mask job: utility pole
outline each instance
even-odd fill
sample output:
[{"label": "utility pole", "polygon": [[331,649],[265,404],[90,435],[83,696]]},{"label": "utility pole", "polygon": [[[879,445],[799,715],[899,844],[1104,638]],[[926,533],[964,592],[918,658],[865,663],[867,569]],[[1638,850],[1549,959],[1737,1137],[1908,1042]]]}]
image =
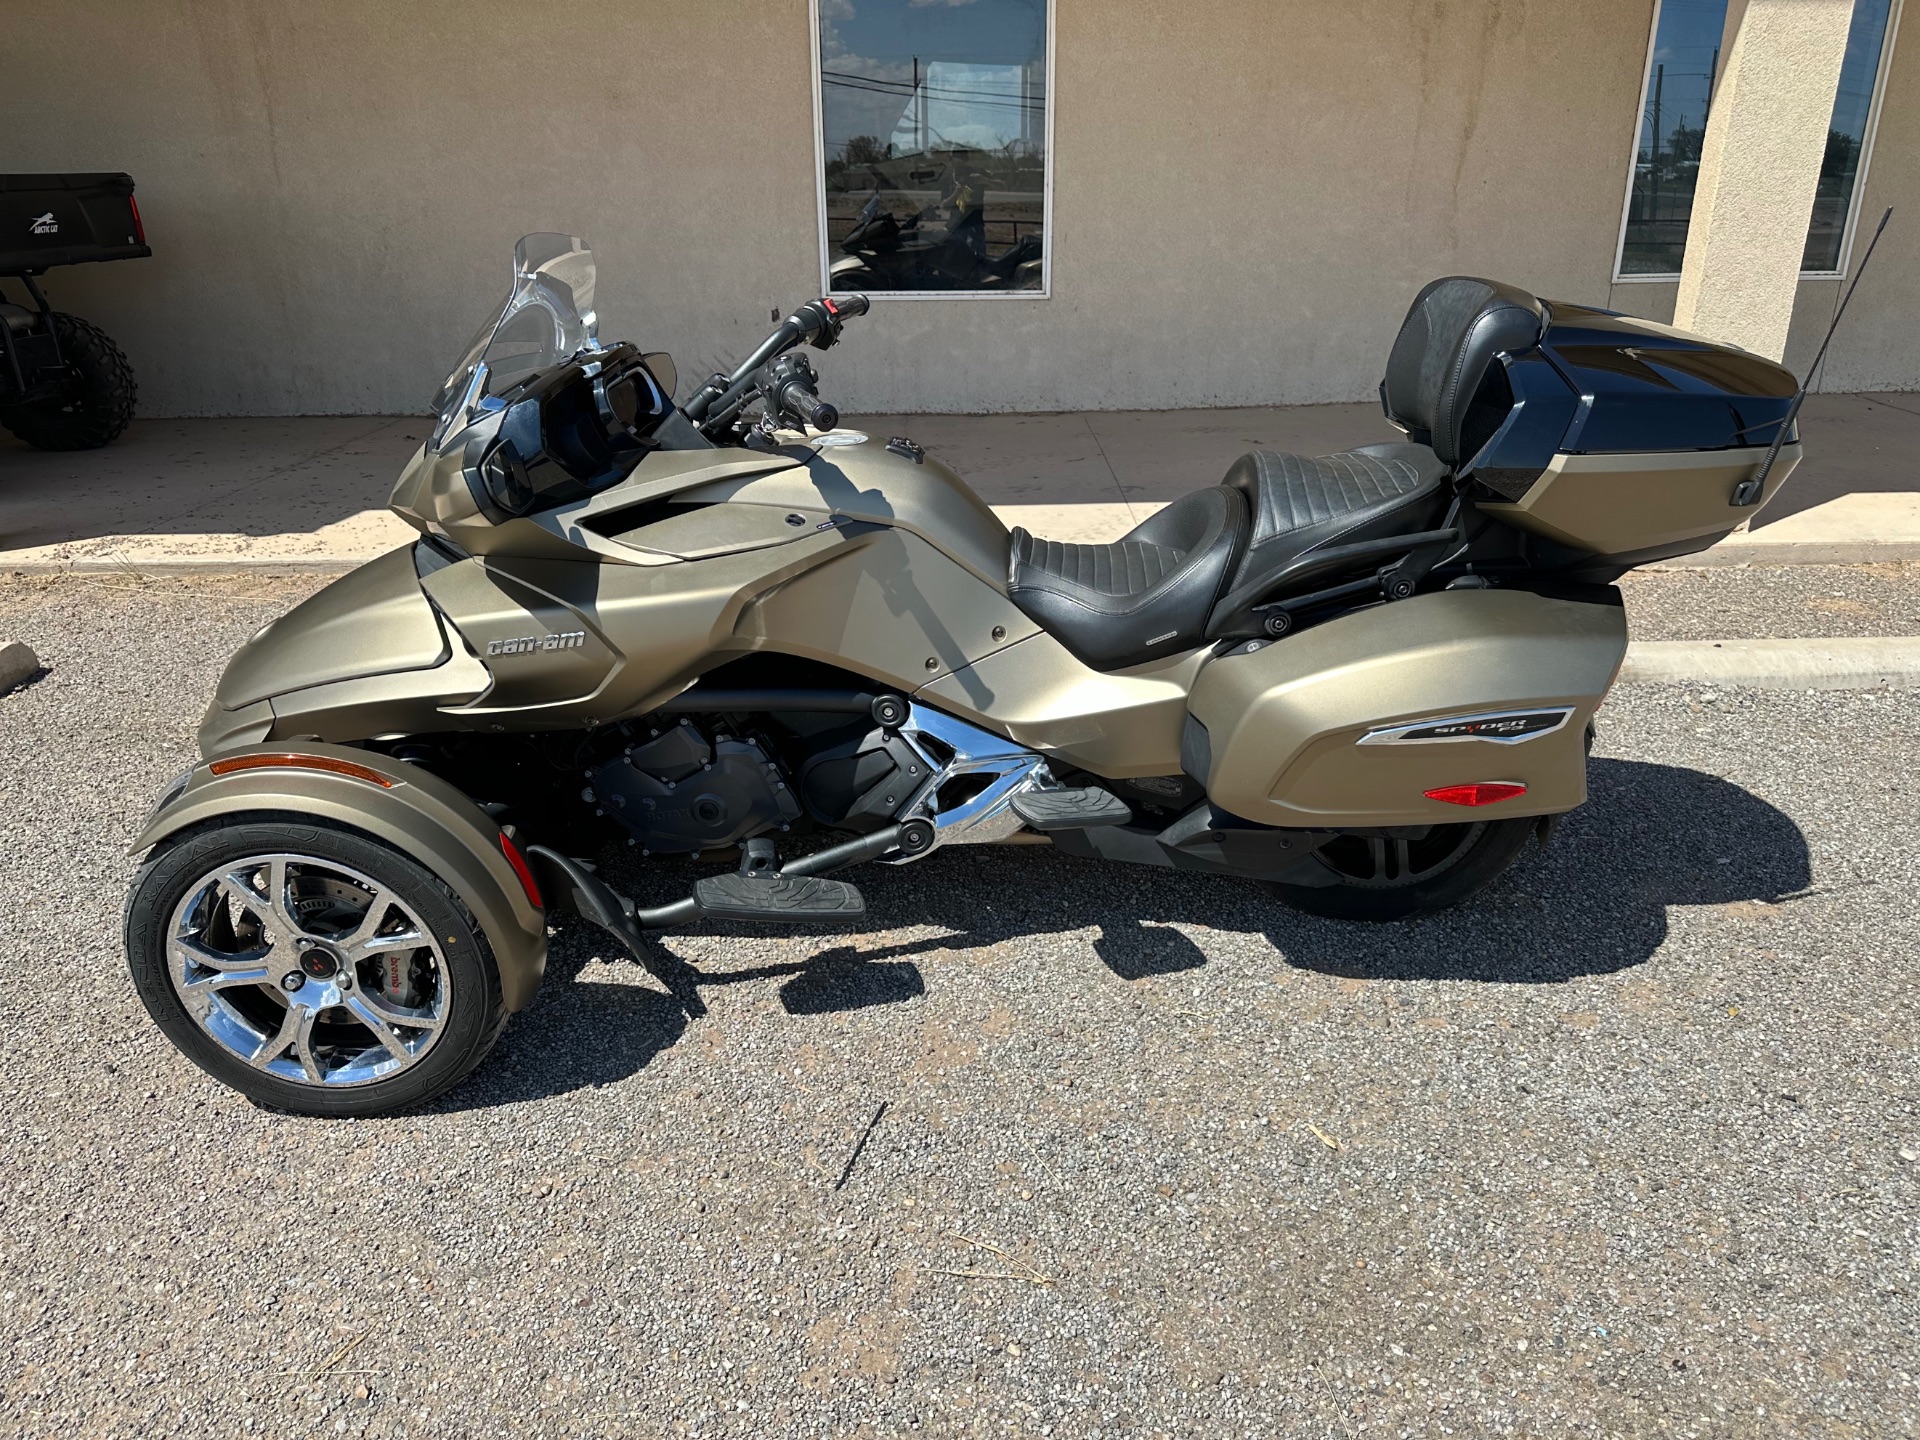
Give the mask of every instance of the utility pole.
[{"label": "utility pole", "polygon": [[1664,64],[1658,64],[1656,68],[1652,111],[1653,115],[1653,133],[1650,166],[1650,219],[1659,222],[1660,174],[1659,170],[1661,143]]},{"label": "utility pole", "polygon": [[920,154],[925,154],[927,150],[927,116],[926,97],[921,83],[920,64],[917,55],[913,59],[913,102],[916,107],[916,129],[917,149]]}]

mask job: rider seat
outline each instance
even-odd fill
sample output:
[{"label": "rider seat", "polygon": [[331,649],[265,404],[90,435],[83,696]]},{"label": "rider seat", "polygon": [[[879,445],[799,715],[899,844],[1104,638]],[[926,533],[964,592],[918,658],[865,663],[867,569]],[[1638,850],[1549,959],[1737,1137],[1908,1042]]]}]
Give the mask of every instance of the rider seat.
[{"label": "rider seat", "polygon": [[1539,300],[1515,288],[1471,277],[1450,277],[1431,283],[1418,294],[1396,338],[1381,386],[1382,409],[1407,440],[1318,457],[1256,450],[1235,462],[1221,484],[1188,494],[1110,545],[1069,544],[1041,539],[1018,527],[1012,532],[1007,589],[1012,602],[1083,662],[1102,672],[1126,668],[1177,654],[1243,626],[1252,606],[1326,584],[1343,572],[1371,573],[1387,556],[1354,554],[1369,542],[1433,532],[1443,524],[1457,480],[1512,407],[1499,358],[1537,344],[1545,319]]},{"label": "rider seat", "polygon": [[1119,669],[1192,648],[1204,627],[1248,529],[1247,503],[1241,492],[1223,485],[1190,493],[1166,507],[1118,541],[1108,544],[1074,544],[1037,538],[1021,527],[1013,530],[1009,566],[1009,596],[1018,607],[1083,662],[1098,670]]}]

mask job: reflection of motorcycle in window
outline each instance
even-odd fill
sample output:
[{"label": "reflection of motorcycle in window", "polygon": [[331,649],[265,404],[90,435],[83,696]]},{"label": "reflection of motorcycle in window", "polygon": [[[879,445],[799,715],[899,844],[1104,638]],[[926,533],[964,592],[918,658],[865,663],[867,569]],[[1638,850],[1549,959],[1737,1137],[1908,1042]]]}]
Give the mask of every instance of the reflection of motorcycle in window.
[{"label": "reflection of motorcycle in window", "polygon": [[972,183],[958,179],[941,199],[900,222],[883,204],[878,185],[839,246],[845,253],[833,260],[829,272],[833,292],[864,290],[1040,289],[1042,282],[1042,239],[1038,233],[1024,234],[999,256],[989,254],[982,194]]}]

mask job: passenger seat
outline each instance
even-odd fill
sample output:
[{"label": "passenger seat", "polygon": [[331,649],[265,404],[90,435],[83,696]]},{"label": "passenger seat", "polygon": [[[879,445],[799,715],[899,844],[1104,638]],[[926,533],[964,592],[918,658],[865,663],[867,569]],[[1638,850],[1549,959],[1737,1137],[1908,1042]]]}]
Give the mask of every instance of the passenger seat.
[{"label": "passenger seat", "polygon": [[1184,496],[1112,545],[1079,545],[1038,539],[1023,529],[1013,530],[1007,583],[1012,601],[1084,663],[1103,672],[1132,667],[1194,648],[1209,639],[1245,633],[1253,607],[1296,592],[1324,587],[1341,570],[1365,575],[1383,564],[1380,555],[1340,556],[1339,547],[1435,530],[1443,523],[1452,495],[1451,477],[1470,463],[1511,408],[1499,357],[1533,347],[1544,328],[1544,309],[1535,296],[1496,282],[1456,275],[1432,282],[1417,295],[1393,345],[1381,389],[1383,410],[1408,439],[1320,457],[1257,450],[1234,462],[1222,484]]}]

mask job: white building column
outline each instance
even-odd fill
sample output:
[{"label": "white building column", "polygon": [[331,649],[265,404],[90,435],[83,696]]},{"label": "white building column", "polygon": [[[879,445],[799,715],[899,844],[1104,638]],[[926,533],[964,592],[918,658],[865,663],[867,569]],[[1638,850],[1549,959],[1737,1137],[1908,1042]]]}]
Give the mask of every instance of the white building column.
[{"label": "white building column", "polygon": [[1784,355],[1810,219],[1853,9],[1853,0],[1731,0],[1721,69],[1704,138],[1674,321],[1676,326],[1779,360]]}]

